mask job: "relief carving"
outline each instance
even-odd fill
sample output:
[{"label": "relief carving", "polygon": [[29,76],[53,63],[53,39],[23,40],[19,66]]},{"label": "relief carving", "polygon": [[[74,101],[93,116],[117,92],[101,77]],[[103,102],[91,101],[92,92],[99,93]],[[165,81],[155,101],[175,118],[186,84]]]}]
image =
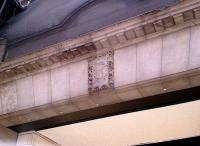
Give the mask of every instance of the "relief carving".
[{"label": "relief carving", "polygon": [[89,92],[90,94],[95,93],[99,91],[111,88],[115,87],[114,86],[114,71],[113,56],[113,51],[109,51],[109,52],[104,54],[89,58],[89,66],[88,70],[89,84]]},{"label": "relief carving", "polygon": [[0,86],[0,96],[2,104],[2,108],[3,114],[5,114],[11,112],[15,110],[17,106],[17,100],[16,85],[13,83],[8,83],[10,84],[5,84]]}]

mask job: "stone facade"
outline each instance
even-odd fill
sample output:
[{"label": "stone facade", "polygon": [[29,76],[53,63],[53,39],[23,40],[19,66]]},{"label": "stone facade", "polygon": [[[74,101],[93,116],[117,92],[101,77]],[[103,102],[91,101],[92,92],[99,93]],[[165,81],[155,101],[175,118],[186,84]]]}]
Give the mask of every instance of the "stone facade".
[{"label": "stone facade", "polygon": [[[36,54],[32,54],[12,61],[0,64],[0,103],[0,114],[4,115],[0,122],[6,126],[10,126],[46,118],[58,115],[106,105],[149,96],[188,88],[200,85],[200,76],[199,69],[200,65],[199,36],[200,29],[199,22],[199,3],[195,1],[187,1],[168,10],[163,10],[162,13],[150,14],[143,16],[147,19],[143,22],[142,16],[122,23],[116,26],[110,27],[69,42],[63,42]],[[192,12],[193,15],[186,15],[188,11]],[[164,14],[173,14],[169,18]],[[56,47],[56,53],[54,52]]]}]

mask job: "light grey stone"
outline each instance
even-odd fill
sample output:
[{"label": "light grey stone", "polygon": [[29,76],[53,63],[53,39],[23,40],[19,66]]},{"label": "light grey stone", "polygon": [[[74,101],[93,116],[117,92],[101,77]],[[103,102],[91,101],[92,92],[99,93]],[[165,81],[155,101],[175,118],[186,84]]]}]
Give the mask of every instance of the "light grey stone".
[{"label": "light grey stone", "polygon": [[96,105],[97,106],[109,105],[121,102],[122,100],[117,96],[116,92],[109,92],[109,90],[108,90],[104,92],[103,92],[100,94],[98,94],[92,97],[92,100]]},{"label": "light grey stone", "polygon": [[63,100],[69,98],[69,66],[68,65],[58,68],[55,69],[51,71],[51,78],[52,94],[52,99],[53,103],[55,101]]},{"label": "light grey stone", "polygon": [[154,83],[153,83],[145,85],[140,86],[140,90],[141,94],[145,97],[149,96],[156,95],[164,93],[164,91],[161,83],[160,82],[156,82]]},{"label": "light grey stone", "polygon": [[136,81],[136,46],[135,45],[115,51],[114,56],[114,75],[115,87],[122,86],[128,84],[137,82]]},{"label": "light grey stone", "polygon": [[137,81],[141,81],[150,79],[160,77],[161,71],[161,62],[162,44],[162,40],[161,38],[157,38],[157,39],[148,40],[148,41],[138,44],[137,49]]},{"label": "light grey stone", "polygon": [[51,102],[51,91],[50,84],[51,86],[50,81],[50,72],[43,72],[45,73],[40,73],[34,76],[33,77],[33,82],[34,92],[35,102],[35,106],[38,106],[46,104]]},{"label": "light grey stone", "polygon": [[75,104],[74,105],[72,100],[71,100],[70,100],[66,102],[62,102],[61,104],[54,105],[54,108],[58,115],[59,113],[60,115],[69,113],[79,111],[80,110]]},{"label": "light grey stone", "polygon": [[190,55],[189,68],[192,69],[200,67],[200,26],[195,26],[197,27],[193,27],[191,30],[191,34],[190,47]]},{"label": "light grey stone", "polygon": [[2,118],[4,119],[0,119],[0,125],[7,127],[13,126],[14,124],[6,118]]},{"label": "light grey stone", "polygon": [[190,82],[192,87],[200,86],[200,74],[196,75],[190,77]]},{"label": "light grey stone", "polygon": [[188,66],[189,50],[189,45],[190,33],[189,29],[185,29],[187,30],[184,30],[167,35],[163,37],[163,44],[162,63],[162,75],[167,75],[176,73],[181,72],[186,70]]},{"label": "light grey stone", "polygon": [[81,110],[84,110],[94,108],[96,107],[96,105],[91,99],[91,97],[84,98],[82,97],[80,98],[76,99],[78,98],[73,98],[72,102],[75,106],[76,107]]},{"label": "light grey stone", "polygon": [[2,106],[2,113],[4,114],[15,111],[17,107],[17,99],[16,86],[15,82],[9,82],[11,83],[4,84],[0,86],[0,95]]},{"label": "light grey stone", "polygon": [[72,97],[88,94],[88,61],[86,60],[81,61],[76,63],[71,64],[70,67],[70,96]]},{"label": "light grey stone", "polygon": [[122,89],[118,91],[117,90],[117,94],[121,100],[125,101],[137,99],[142,97],[142,96],[138,89],[136,88],[124,88],[126,89]]},{"label": "light grey stone", "polygon": [[17,88],[18,104],[18,109],[24,109],[29,108],[34,106],[34,101],[33,86],[32,76],[28,77],[17,80]]},{"label": "light grey stone", "polygon": [[173,80],[166,81],[165,80],[162,84],[165,89],[167,89],[167,93],[168,92],[184,89],[189,88],[191,87],[190,82],[188,78],[182,78]]}]

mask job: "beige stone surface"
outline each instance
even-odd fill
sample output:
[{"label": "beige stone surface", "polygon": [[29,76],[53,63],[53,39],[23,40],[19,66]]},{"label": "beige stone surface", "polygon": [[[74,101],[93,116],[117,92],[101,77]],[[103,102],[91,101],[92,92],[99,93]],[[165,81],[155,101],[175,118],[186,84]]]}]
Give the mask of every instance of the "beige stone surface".
[{"label": "beige stone surface", "polygon": [[141,93],[144,97],[149,96],[161,94],[165,92],[163,89],[163,87],[161,83],[160,82],[156,82],[152,84],[143,85],[139,87],[141,88],[139,88]]},{"label": "beige stone surface", "polygon": [[142,96],[139,90],[135,87],[136,88],[129,88],[123,89],[119,89],[119,91],[117,91],[117,94],[120,99],[124,101],[133,100],[139,98],[143,97]]},{"label": "beige stone surface", "polygon": [[73,104],[71,105],[75,105],[73,107],[73,110],[76,110],[77,107],[79,110],[84,110],[96,107],[95,103],[91,100],[92,99],[88,97],[86,98],[76,98],[78,99],[74,98],[73,98],[72,102]]},{"label": "beige stone surface", "polygon": [[55,104],[54,106],[56,111],[60,114],[64,114],[74,112],[79,110],[79,109],[74,103],[73,105],[73,101],[66,101],[68,102],[63,102],[60,104],[56,106]]},{"label": "beige stone surface", "polygon": [[17,99],[16,86],[15,82],[9,82],[11,83],[4,84],[0,86],[0,96],[1,100],[2,112],[3,114],[15,111],[17,107],[18,102]]},{"label": "beige stone surface", "polygon": [[117,95],[115,92],[113,92],[105,91],[105,92],[98,94],[90,98],[92,98],[92,99],[96,104],[98,106],[113,104],[118,103],[122,101]]},{"label": "beige stone surface", "polygon": [[14,124],[6,119],[1,119],[0,121],[0,125],[7,127],[12,126]]},{"label": "beige stone surface", "polygon": [[189,69],[198,68],[200,67],[200,26],[196,26],[196,27],[191,28],[191,33],[190,48],[189,65]]},{"label": "beige stone surface", "polygon": [[200,73],[199,75],[195,75],[191,77],[190,78],[190,82],[192,87],[199,86],[200,84]]},{"label": "beige stone surface", "polygon": [[172,80],[174,79],[164,82],[163,81],[163,86],[166,90],[167,89],[168,92],[173,91],[179,90],[187,88],[190,88],[190,82],[188,78],[183,78],[179,79],[176,79]]}]

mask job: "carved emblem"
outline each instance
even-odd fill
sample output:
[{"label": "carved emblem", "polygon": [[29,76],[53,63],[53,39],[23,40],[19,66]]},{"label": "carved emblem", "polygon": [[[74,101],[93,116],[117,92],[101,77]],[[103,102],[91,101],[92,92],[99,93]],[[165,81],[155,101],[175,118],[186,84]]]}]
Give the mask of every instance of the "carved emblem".
[{"label": "carved emblem", "polygon": [[99,91],[111,88],[115,87],[114,86],[114,72],[113,67],[114,69],[113,60],[113,51],[109,51],[109,52],[104,54],[89,58],[89,66],[88,70],[89,82],[89,92],[90,94],[95,93]]}]

